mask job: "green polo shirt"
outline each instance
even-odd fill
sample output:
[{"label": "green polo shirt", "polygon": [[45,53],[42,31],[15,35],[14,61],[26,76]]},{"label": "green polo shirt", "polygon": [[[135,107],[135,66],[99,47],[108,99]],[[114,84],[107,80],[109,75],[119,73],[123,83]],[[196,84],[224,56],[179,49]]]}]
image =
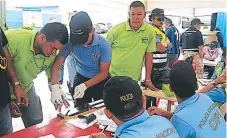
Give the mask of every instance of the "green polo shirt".
[{"label": "green polo shirt", "polygon": [[155,52],[156,50],[156,44],[155,31],[152,25],[148,24],[144,22],[140,28],[136,31],[132,30],[129,25],[129,21],[122,23],[114,27],[107,33],[106,37],[110,42],[112,46],[112,59],[109,72],[111,76],[128,76],[137,81],[140,79],[142,68],[143,62],[146,52]]},{"label": "green polo shirt", "polygon": [[[36,56],[33,47],[34,42],[37,31],[34,31],[22,29],[13,29],[5,32],[7,38],[9,42],[8,43],[7,48],[12,58],[14,70],[22,86],[25,90],[27,92],[30,90],[33,84],[33,79],[35,79],[39,73],[45,70],[46,70],[48,75],[49,75],[50,69],[51,66],[56,56],[57,55],[53,55],[49,57],[46,57],[41,54],[37,54]],[[12,98],[16,98],[13,94]],[[12,93],[12,89],[11,87],[11,91]]]}]

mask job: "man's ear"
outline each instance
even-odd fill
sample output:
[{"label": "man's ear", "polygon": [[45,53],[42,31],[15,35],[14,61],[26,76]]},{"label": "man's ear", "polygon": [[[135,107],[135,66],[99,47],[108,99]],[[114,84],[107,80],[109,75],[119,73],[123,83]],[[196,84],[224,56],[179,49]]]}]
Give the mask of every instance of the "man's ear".
[{"label": "man's ear", "polygon": [[112,114],[106,107],[104,110],[104,112],[108,119],[111,119],[113,115]]},{"label": "man's ear", "polygon": [[42,34],[39,34],[38,37],[39,43],[43,43],[46,42],[46,35]]}]

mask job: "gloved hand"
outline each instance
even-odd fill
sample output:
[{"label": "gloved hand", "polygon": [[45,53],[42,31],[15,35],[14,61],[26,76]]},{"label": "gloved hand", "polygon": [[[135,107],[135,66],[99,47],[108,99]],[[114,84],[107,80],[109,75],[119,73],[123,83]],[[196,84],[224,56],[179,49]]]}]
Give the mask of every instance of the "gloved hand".
[{"label": "gloved hand", "polygon": [[51,101],[55,106],[55,108],[57,104],[58,105],[62,106],[64,102],[64,101],[66,98],[66,96],[64,92],[60,89],[59,84],[53,84],[55,85],[51,85],[51,92],[52,90],[51,97]]},{"label": "gloved hand", "polygon": [[75,87],[74,94],[74,96],[72,96],[76,99],[81,98],[83,98],[85,90],[87,89],[86,85],[83,83]]}]

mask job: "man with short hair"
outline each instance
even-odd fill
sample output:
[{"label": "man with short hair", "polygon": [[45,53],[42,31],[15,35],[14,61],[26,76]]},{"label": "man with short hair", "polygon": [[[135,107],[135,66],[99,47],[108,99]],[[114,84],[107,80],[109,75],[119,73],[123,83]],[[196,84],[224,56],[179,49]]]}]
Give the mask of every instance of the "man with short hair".
[{"label": "man with short hair", "polygon": [[[21,107],[20,110],[22,114],[21,116],[23,121],[26,128],[33,125],[40,123],[43,119],[42,107],[41,102],[39,97],[36,93],[33,83],[33,79],[35,79],[40,72],[45,71],[49,74],[50,72],[50,68],[55,58],[57,50],[62,49],[64,45],[68,42],[68,33],[66,28],[63,24],[54,22],[56,23],[49,23],[44,26],[39,32],[35,31],[28,30],[22,29],[14,29],[6,31],[5,33],[8,40],[8,44],[4,48],[4,52],[5,52],[8,64],[8,71],[10,79],[12,86],[12,92],[15,94],[11,96],[13,99],[17,98],[17,104]],[[58,101],[52,92],[52,101]]]},{"label": "man with short hair", "polygon": [[178,29],[174,26],[171,19],[168,18],[164,20],[164,22],[165,34],[170,41],[172,45],[172,48],[168,50],[168,55],[167,57],[168,61],[168,65],[170,69],[172,65],[175,60],[177,60],[180,52],[179,47],[179,33]]},{"label": "man with short hair", "polygon": [[[160,116],[155,116],[157,115],[150,116],[147,112],[144,107],[146,102],[145,98],[142,94],[140,87],[137,82],[129,77],[123,76],[114,76],[106,83],[104,88],[103,95],[104,102],[106,107],[104,110],[104,112],[109,119],[110,119],[118,126],[115,132],[115,137],[122,138],[157,138],[161,137],[170,138],[179,138],[179,137],[175,129],[170,122],[166,119]],[[90,138],[108,138],[104,135],[99,133],[97,134],[91,134]]]},{"label": "man with short hair", "polygon": [[143,65],[144,57],[145,59],[145,63],[146,73],[145,77],[146,81],[145,82],[147,87],[153,90],[156,90],[151,81],[151,77],[150,76],[152,68],[153,56],[152,52],[156,51],[155,41],[156,42],[155,36],[155,32],[153,27],[145,22],[143,21],[146,16],[145,8],[144,4],[140,1],[135,1],[130,4],[129,18],[127,21],[117,25],[113,27],[107,32],[106,38],[109,40],[112,47],[112,59],[109,72],[111,77],[114,76],[128,76],[137,81],[140,81],[141,73]]},{"label": "man with short hair", "polygon": [[111,47],[109,43],[106,39],[99,35],[94,32],[95,31],[91,20],[89,16],[86,12],[81,11],[73,15],[69,24],[70,28],[70,42],[65,48],[61,50],[54,63],[52,67],[51,77],[52,87],[52,92],[59,94],[63,91],[59,88],[58,79],[58,72],[61,66],[64,62],[69,53],[72,52],[72,55],[76,62],[75,68],[77,73],[76,74],[73,87],[73,96],[75,100],[76,105],[79,106],[92,102],[92,99],[97,100],[102,99],[103,95],[102,93],[104,85],[108,76],[108,72],[111,59]]},{"label": "man with short hair", "polygon": [[185,59],[192,56],[194,61],[196,65],[196,73],[197,79],[202,79],[203,77],[203,67],[204,69],[203,60],[204,55],[203,44],[203,40],[202,33],[199,31],[201,27],[201,24],[204,24],[198,18],[194,18],[191,22],[191,27],[184,32],[181,36],[180,41],[180,50],[183,55],[184,55]]},{"label": "man with short hair", "polygon": [[226,126],[224,119],[219,110],[209,97],[203,94],[197,93],[195,92],[197,88],[197,81],[195,72],[191,64],[184,61],[177,61],[173,63],[170,75],[170,87],[175,94],[179,105],[178,105],[173,113],[159,109],[155,107],[147,109],[150,115],[157,114],[163,116],[167,118],[171,118],[170,120],[176,129],[181,138],[214,138],[216,137],[221,138],[225,138]]}]

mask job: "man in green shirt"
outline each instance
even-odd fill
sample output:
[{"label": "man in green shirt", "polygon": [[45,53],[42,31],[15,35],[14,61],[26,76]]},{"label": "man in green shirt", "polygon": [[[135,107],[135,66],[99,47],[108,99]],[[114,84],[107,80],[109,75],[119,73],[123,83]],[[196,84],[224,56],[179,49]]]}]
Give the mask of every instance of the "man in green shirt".
[{"label": "man in green shirt", "polygon": [[[33,79],[36,78],[39,73],[43,71],[47,71],[47,74],[50,74],[50,68],[55,58],[57,50],[62,49],[64,45],[68,42],[68,32],[66,28],[62,23],[47,23],[39,32],[35,31],[28,30],[22,29],[14,29],[6,31],[5,33],[8,40],[8,45],[4,49],[8,63],[8,71],[10,79],[12,85],[11,90],[14,94],[10,96],[17,99],[17,103],[20,107],[20,110],[22,114],[22,119],[26,128],[27,127],[40,123],[43,119],[42,108],[39,96],[36,94],[33,83]],[[65,96],[62,92],[61,94],[52,92],[51,97],[52,102],[54,101],[57,103],[62,104],[62,97],[64,98]],[[21,105],[26,105],[22,107]]]},{"label": "man in green shirt", "polygon": [[130,6],[129,16],[129,20],[120,24],[119,24],[114,27],[108,32],[106,37],[110,42],[112,46],[112,59],[109,72],[111,77],[114,76],[126,76],[130,77],[134,80],[139,81],[141,74],[144,59],[145,57],[146,77],[146,84],[151,90],[156,90],[152,83],[150,79],[150,75],[152,68],[153,56],[152,52],[156,52],[156,45],[155,32],[152,26],[143,21],[146,15],[145,8],[143,3],[139,1],[133,1]]}]

